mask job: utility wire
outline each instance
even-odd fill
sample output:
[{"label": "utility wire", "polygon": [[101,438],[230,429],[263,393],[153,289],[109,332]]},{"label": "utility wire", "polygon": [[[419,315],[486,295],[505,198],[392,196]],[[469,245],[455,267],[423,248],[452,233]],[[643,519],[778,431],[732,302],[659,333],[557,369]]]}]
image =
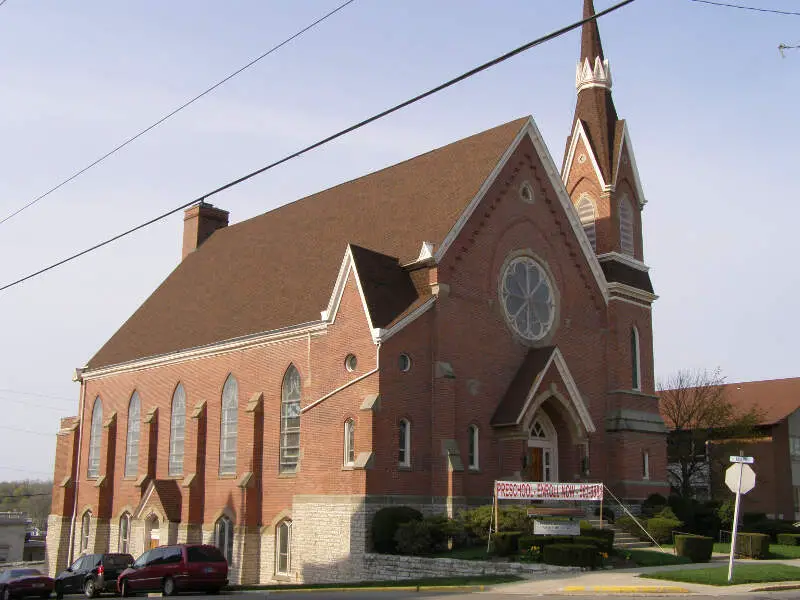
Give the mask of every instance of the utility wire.
[{"label": "utility wire", "polygon": [[[324,21],[356,0],[348,0],[342,4],[249,62],[202,92],[181,105],[115,147],[86,166],[80,169],[50,189],[0,220],[1,225],[45,198],[117,152],[160,125],[170,118],[255,64]],[[0,0],[1,5],[7,0]]]},{"label": "utility wire", "polygon": [[786,11],[774,9],[769,9],[740,5],[726,3],[707,0],[691,0],[689,1],[702,3],[716,6],[733,8],[752,11],[769,13],[787,15],[800,16],[800,12],[794,11]]},{"label": "utility wire", "polygon": [[19,390],[3,388],[0,388],[0,392],[3,392],[27,396],[33,396],[43,398],[53,399],[74,401],[75,398],[60,396],[44,394]]},{"label": "utility wire", "polygon": [[73,412],[72,408],[66,407],[57,407],[41,404],[29,402],[26,400],[9,398],[0,396],[0,405],[6,402],[16,403],[28,407],[32,407],[45,409],[62,413],[62,414],[66,413]]},{"label": "utility wire", "polygon": [[0,429],[2,429],[17,432],[50,437],[55,435],[55,433],[50,433],[40,432],[32,430],[1,425],[0,424]]},{"label": "utility wire", "polygon": [[0,0],[0,7],[2,7],[7,1],[8,0]]},{"label": "utility wire", "polygon": [[624,0],[587,18],[561,28],[516,48],[412,98],[365,119],[338,132],[217,188],[193,200],[189,201],[132,228],[28,275],[0,287],[0,291],[6,290],[109,244],[189,207],[204,201],[208,198],[313,150],[354,131],[454,85],[532,48],[559,37],[589,22],[619,9],[636,0]]}]

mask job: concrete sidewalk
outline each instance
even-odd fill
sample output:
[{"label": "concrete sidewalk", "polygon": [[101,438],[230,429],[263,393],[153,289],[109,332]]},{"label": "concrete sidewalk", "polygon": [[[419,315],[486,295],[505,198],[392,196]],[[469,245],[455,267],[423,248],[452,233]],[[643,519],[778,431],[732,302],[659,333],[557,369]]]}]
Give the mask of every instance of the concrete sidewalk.
[{"label": "concrete sidewalk", "polygon": [[[748,594],[758,591],[777,591],[781,588],[795,589],[800,588],[800,582],[788,582],[716,586],[693,584],[646,578],[646,574],[683,569],[699,569],[711,567],[727,566],[727,558],[721,555],[712,557],[712,562],[707,563],[593,571],[589,571],[564,577],[552,576],[492,587],[492,592],[516,595],[571,594],[581,595],[592,594],[663,594],[667,595],[692,594],[712,596]],[[736,563],[785,564],[800,567],[800,559],[786,560],[738,561]]]}]

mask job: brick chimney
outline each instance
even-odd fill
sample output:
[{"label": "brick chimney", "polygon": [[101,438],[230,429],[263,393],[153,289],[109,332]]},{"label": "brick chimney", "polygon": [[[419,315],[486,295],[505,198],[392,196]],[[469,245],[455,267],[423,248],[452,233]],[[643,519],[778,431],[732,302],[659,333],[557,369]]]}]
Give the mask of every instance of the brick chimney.
[{"label": "brick chimney", "polygon": [[182,255],[182,260],[197,248],[217,230],[227,226],[229,215],[228,211],[217,208],[210,203],[202,202],[185,210]]}]

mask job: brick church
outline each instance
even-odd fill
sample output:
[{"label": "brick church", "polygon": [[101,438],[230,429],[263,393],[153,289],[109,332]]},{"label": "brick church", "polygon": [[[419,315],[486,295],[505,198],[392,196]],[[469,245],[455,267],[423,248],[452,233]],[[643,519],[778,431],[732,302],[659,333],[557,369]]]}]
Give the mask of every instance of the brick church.
[{"label": "brick church", "polygon": [[[560,173],[531,117],[515,120],[231,226],[227,212],[204,202],[185,211],[182,262],[81,370],[78,416],[63,420],[57,439],[54,494],[47,539],[49,570],[60,570],[84,552],[121,551],[137,555],[154,546],[182,542],[213,542],[229,557],[232,583],[361,579],[371,517],[382,506],[402,503],[432,514],[490,501],[495,479],[604,483],[619,497],[633,502],[667,489],[665,431],[654,390],[651,307],[655,297],[642,250],[641,214],[645,201],[628,130],[614,108],[610,63],[604,56],[596,21],[583,25],[574,120]],[[584,16],[595,14],[592,0],[585,0]]]}]

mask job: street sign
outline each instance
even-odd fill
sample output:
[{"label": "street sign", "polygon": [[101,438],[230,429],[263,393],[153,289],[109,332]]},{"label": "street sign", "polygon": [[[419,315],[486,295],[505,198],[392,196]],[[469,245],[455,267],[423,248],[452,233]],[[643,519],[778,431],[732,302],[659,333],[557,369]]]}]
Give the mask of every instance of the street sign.
[{"label": "street sign", "polygon": [[754,462],[754,458],[752,457],[736,456],[730,456],[730,462],[733,463],[738,463],[753,464]]},{"label": "street sign", "polygon": [[[754,488],[756,478],[755,473],[748,464],[737,463],[730,466],[726,471],[725,478],[725,482],[729,489],[734,493],[746,494]],[[741,486],[740,483],[740,470],[741,472]]]}]

